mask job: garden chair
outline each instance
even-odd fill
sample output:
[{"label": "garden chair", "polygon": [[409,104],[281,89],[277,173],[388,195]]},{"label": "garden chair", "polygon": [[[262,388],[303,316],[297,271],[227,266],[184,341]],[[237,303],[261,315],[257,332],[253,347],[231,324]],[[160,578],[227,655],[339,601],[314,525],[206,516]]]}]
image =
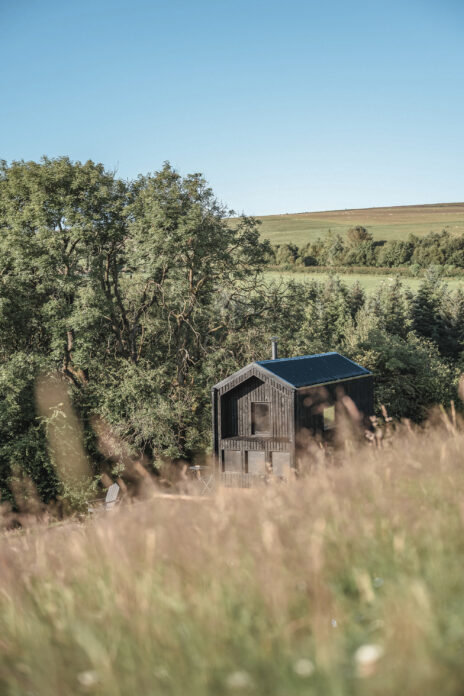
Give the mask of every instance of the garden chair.
[{"label": "garden chair", "polygon": [[[117,483],[113,483],[108,489],[103,504],[101,500],[102,499],[91,501],[88,510],[91,513],[96,512],[103,507],[106,511],[107,510],[114,508],[120,501],[119,495],[120,491],[120,487]],[[97,504],[97,507],[93,507],[93,504]]]}]

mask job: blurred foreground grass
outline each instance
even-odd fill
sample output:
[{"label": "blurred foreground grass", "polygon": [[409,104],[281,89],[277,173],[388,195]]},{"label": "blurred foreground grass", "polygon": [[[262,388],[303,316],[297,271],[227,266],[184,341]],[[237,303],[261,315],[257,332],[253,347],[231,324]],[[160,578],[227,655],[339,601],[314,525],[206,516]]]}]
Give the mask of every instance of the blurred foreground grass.
[{"label": "blurred foreground grass", "polygon": [[464,674],[464,430],[444,419],[420,433],[402,425],[392,440],[377,448],[351,444],[330,467],[316,455],[306,476],[287,485],[275,485],[249,491],[219,490],[210,498],[175,499],[155,497],[79,523],[72,521],[53,527],[33,524],[20,532],[5,532],[0,539],[0,694],[194,694],[314,694],[328,696],[356,694],[429,696],[463,694]]}]

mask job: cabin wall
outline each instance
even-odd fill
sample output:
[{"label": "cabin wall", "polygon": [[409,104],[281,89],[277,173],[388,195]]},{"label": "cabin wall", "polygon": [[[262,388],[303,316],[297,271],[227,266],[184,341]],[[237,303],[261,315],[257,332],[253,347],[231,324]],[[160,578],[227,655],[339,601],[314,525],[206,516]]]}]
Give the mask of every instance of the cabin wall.
[{"label": "cabin wall", "polygon": [[348,396],[353,402],[363,418],[366,426],[369,422],[369,417],[374,413],[374,403],[373,380],[372,375],[360,378],[348,380],[322,386],[315,386],[299,390],[297,394],[295,420],[297,433],[304,429],[312,433],[323,430],[322,410],[325,406],[336,405],[337,411],[337,404],[344,396]]},{"label": "cabin wall", "polygon": [[292,394],[287,394],[279,390],[272,384],[255,376],[251,377],[219,397],[221,401],[221,438],[242,437],[259,437],[252,434],[252,403],[262,402],[270,405],[270,423],[271,427],[269,437],[274,438],[289,438],[292,432],[293,410]]},{"label": "cabin wall", "polygon": [[[241,371],[222,383],[220,387],[213,389],[213,433],[214,449],[220,469],[225,475],[233,478],[240,474],[262,471],[264,464],[277,472],[289,466],[295,466],[297,460],[301,460],[307,450],[307,437],[323,431],[323,420],[322,411],[325,406],[335,405],[336,413],[340,413],[340,399],[344,396],[350,397],[360,413],[364,415],[365,424],[369,425],[369,416],[373,414],[374,406],[373,377],[369,376],[296,390],[264,374],[253,365],[245,371]],[[254,401],[270,404],[270,417],[271,427],[268,435],[252,434],[251,405]],[[329,431],[323,435],[331,439]]]},{"label": "cabin wall", "polygon": [[[243,472],[251,471],[263,453],[267,466],[277,461],[277,453],[289,453],[289,461],[293,466],[295,424],[294,415],[294,390],[283,385],[253,367],[246,372],[232,378],[219,388],[213,391],[213,429],[214,447],[220,466],[224,466],[224,452],[240,452],[241,468]],[[270,407],[270,434],[252,434],[252,403],[268,403]],[[234,465],[234,454],[225,458]],[[253,453],[248,457],[249,452]]]}]

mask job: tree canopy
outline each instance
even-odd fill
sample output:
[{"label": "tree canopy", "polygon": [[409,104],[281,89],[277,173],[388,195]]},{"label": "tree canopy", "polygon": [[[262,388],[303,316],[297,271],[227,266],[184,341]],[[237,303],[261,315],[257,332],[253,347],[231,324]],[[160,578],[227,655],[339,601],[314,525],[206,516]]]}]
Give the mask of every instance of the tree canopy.
[{"label": "tree canopy", "polygon": [[[385,284],[377,294],[367,298],[358,285],[350,289],[334,277],[326,283],[267,284],[262,273],[271,253],[270,244],[260,238],[257,219],[237,217],[220,204],[200,173],[183,177],[167,163],[158,172],[123,182],[100,164],[73,162],[66,157],[0,165],[0,494],[12,500],[15,478],[29,476],[43,500],[69,496],[56,472],[56,458],[45,437],[56,414],[38,409],[34,392],[39,375],[52,374],[66,385],[82,427],[85,450],[96,476],[116,462],[98,445],[102,423],[134,454],[154,466],[162,458],[190,460],[210,446],[210,385],[252,360],[268,357],[270,335],[278,334],[284,354],[293,355],[337,349],[375,370],[379,396],[395,416],[420,419],[432,403],[447,403],[452,396],[463,349],[463,297],[455,298],[429,278],[414,299],[398,282]],[[335,233],[327,238],[324,248],[327,259],[335,259],[344,253],[345,241]],[[363,231],[355,231],[349,253],[371,253],[373,243]],[[294,257],[297,249],[290,245],[280,250],[281,258]],[[411,385],[398,397],[399,384]]]}]

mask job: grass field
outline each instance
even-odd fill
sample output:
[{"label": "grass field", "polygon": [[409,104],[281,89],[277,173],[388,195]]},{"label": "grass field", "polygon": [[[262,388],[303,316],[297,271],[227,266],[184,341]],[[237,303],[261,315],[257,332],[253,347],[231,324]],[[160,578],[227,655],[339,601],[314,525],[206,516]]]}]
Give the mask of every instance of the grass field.
[{"label": "grass field", "polygon": [[[362,288],[367,292],[373,292],[383,283],[395,277],[393,273],[391,276],[384,275],[352,274],[335,274],[338,278],[348,285],[351,285],[358,281]],[[293,273],[290,271],[265,271],[265,278],[269,280],[287,282],[291,280],[304,283],[311,281],[318,281],[323,282],[329,278],[329,273],[323,273],[299,272]],[[458,288],[464,289],[464,279],[454,277],[442,279],[448,286],[450,290],[454,290]],[[415,292],[423,280],[422,278],[401,277],[401,282]]]},{"label": "grass field", "polygon": [[392,207],[334,211],[265,216],[259,218],[262,222],[260,230],[263,237],[269,239],[273,244],[282,243],[294,243],[300,246],[326,234],[329,229],[343,234],[352,226],[361,225],[367,228],[377,240],[405,239],[411,233],[421,236],[433,231],[440,231],[445,228],[451,232],[464,233],[464,203]]},{"label": "grass field", "polygon": [[349,438],[335,460],[317,446],[308,452],[308,473],[300,480],[248,491],[218,490],[211,498],[165,498],[155,495],[81,523],[72,521],[53,527],[25,519],[23,530],[0,535],[0,693],[9,696],[64,694],[196,696],[434,696],[461,696],[464,679],[464,471],[462,464],[464,433],[459,423],[442,416],[439,422],[421,432],[404,426],[377,448]]}]

